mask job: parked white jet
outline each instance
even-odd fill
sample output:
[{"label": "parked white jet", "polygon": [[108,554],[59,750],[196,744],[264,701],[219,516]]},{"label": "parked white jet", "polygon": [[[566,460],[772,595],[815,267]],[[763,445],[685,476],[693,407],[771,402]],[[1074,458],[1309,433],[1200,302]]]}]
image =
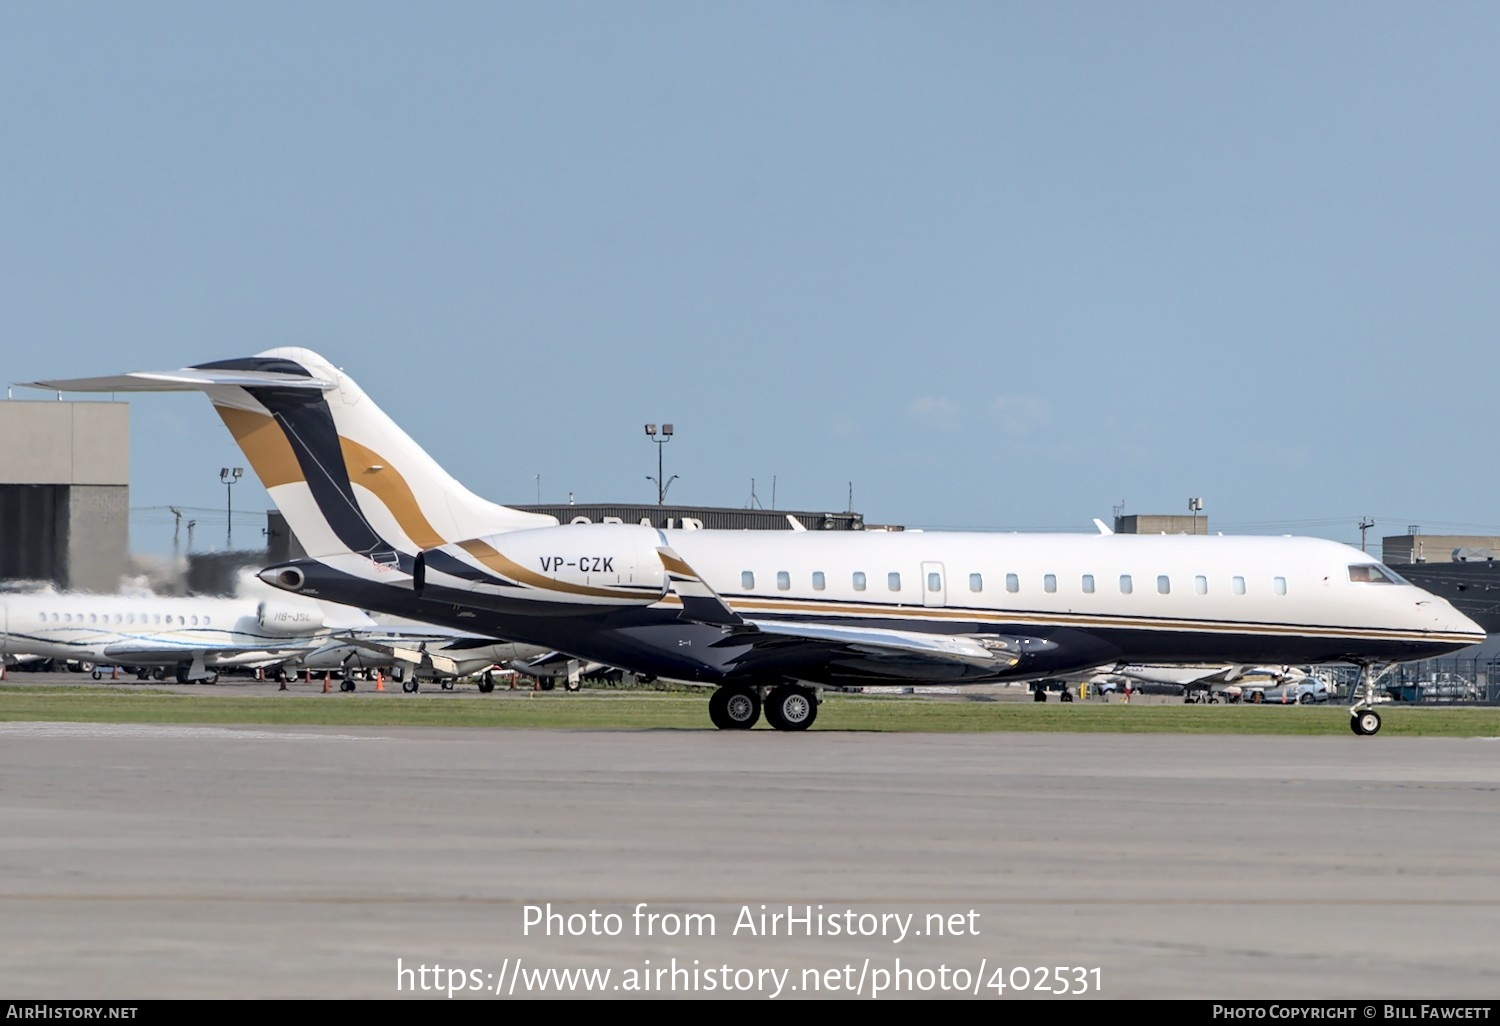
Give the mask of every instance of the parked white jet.
[{"label": "parked white jet", "polygon": [[171,371],[31,383],[48,391],[205,391],[310,557],[266,568],[261,578],[286,591],[536,645],[647,675],[714,686],[709,715],[720,729],[749,729],[762,714],[779,730],[801,730],[813,723],[824,687],[925,683],[956,685],[1049,677],[1110,663],[1358,664],[1363,696],[1351,706],[1351,730],[1365,736],[1379,731],[1373,681],[1392,663],[1440,655],[1484,641],[1484,631],[1445,601],[1413,586],[1355,547],[1314,538],[1137,535],[671,530],[624,524],[569,524],[486,501],[460,485],[375,405],[353,380],[315,352],[285,348]]},{"label": "parked white jet", "polygon": [[320,604],[289,597],[257,601],[233,598],[117,595],[54,592],[0,594],[0,651],[8,657],[25,655],[133,669],[139,677],[161,679],[169,672],[181,683],[216,679],[219,666],[244,665],[256,659],[269,662],[311,651],[325,643],[333,629],[350,630],[374,625],[371,619],[355,609],[331,616]]},{"label": "parked white jet", "polygon": [[[427,624],[410,623],[405,625],[375,624],[363,629],[333,631],[319,648],[294,653],[277,668],[282,676],[300,671],[342,671],[341,691],[356,689],[350,672],[354,669],[392,671],[406,693],[418,692],[422,680],[436,680],[443,689],[451,688],[453,680],[478,674],[496,665],[525,672],[530,660],[542,660],[553,653],[539,646],[516,644]],[[493,678],[481,678],[478,689],[486,694],[494,689]]]},{"label": "parked white jet", "polygon": [[1197,666],[1118,664],[1083,676],[1092,690],[1115,690],[1126,686],[1163,685],[1181,688],[1187,703],[1217,703],[1226,691],[1237,696],[1240,692],[1230,689],[1241,689],[1252,683],[1278,685],[1300,681],[1309,677],[1306,671],[1290,666],[1203,665]]}]

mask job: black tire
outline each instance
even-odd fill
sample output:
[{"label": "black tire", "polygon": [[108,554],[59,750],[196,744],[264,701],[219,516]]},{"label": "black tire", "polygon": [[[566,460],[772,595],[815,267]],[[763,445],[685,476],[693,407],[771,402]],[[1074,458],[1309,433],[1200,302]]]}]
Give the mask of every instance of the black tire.
[{"label": "black tire", "polygon": [[582,680],[577,680],[567,679],[565,683],[565,689],[569,692],[577,692],[581,691],[582,685]]},{"label": "black tire", "polygon": [[478,682],[478,688],[481,693],[486,694],[493,692],[495,688],[495,684],[492,677],[488,674]]},{"label": "black tire", "polygon": [[775,729],[785,731],[804,731],[816,720],[818,704],[815,693],[798,685],[786,684],[774,688],[767,697],[763,710],[768,723]]},{"label": "black tire", "polygon": [[1358,711],[1351,715],[1351,728],[1357,734],[1364,736],[1372,736],[1379,732],[1381,722],[1379,714],[1369,708]]},{"label": "black tire", "polygon": [[77,665],[78,672],[93,673],[96,669],[96,665],[90,661],[80,661]]},{"label": "black tire", "polygon": [[1309,692],[1305,692],[1300,695],[1298,700],[1299,704],[1308,705],[1314,704],[1316,700],[1314,695]]},{"label": "black tire", "polygon": [[709,710],[711,721],[720,730],[747,730],[753,727],[760,716],[761,711],[758,693],[754,689],[736,685],[726,685],[718,688],[710,697]]},{"label": "black tire", "polygon": [[98,668],[94,668],[91,673],[92,679],[96,680],[100,680],[102,677],[102,672]]},{"label": "black tire", "polygon": [[402,681],[402,690],[406,693],[414,693],[417,689],[417,684],[415,678]]},{"label": "black tire", "polygon": [[539,682],[539,688],[543,691],[551,691],[555,689],[555,680],[548,678],[542,678]]},{"label": "black tire", "polygon": [[355,684],[353,680],[348,678],[340,680],[339,687],[340,692],[353,692],[355,689]]}]

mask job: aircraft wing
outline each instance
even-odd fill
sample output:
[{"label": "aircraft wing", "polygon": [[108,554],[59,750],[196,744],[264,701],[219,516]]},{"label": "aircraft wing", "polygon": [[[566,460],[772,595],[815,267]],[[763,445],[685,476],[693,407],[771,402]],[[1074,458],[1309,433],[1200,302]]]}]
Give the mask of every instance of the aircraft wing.
[{"label": "aircraft wing", "polygon": [[101,651],[106,660],[128,664],[165,665],[200,659],[207,665],[216,665],[218,660],[251,654],[272,654],[290,651],[299,651],[306,648],[305,639],[289,639],[289,644],[282,646],[259,644],[252,646],[166,646],[154,641],[128,641],[105,646]]},{"label": "aircraft wing", "polygon": [[914,678],[930,673],[942,677],[962,676],[969,671],[991,672],[1015,666],[1026,653],[1054,648],[1056,643],[1039,639],[988,635],[948,635],[887,628],[875,628],[786,620],[747,619],[735,611],[668,545],[659,546],[669,586],[683,604],[683,620],[724,628],[726,635],[720,644],[746,647],[747,651],[736,660],[741,667],[756,665],[794,675],[800,663],[818,665],[833,661],[849,672],[890,673]]},{"label": "aircraft wing", "polygon": [[[339,640],[353,647],[401,662],[421,667],[430,666],[434,671],[451,675],[458,675],[458,663],[447,656],[427,650],[427,639],[416,636],[405,636],[398,634],[375,636],[354,632],[342,633],[338,635]],[[493,640],[485,639],[485,644],[494,644]]]}]

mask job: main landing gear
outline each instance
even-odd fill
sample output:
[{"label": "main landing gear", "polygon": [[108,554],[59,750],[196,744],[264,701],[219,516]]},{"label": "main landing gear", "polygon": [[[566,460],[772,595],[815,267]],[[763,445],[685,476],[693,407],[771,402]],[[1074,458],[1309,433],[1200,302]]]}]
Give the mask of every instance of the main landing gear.
[{"label": "main landing gear", "polygon": [[714,726],[722,730],[747,730],[754,726],[764,710],[766,721],[775,729],[785,731],[806,730],[816,720],[819,696],[816,690],[799,684],[787,683],[768,688],[740,685],[720,686],[709,699],[709,713]]},{"label": "main landing gear", "polygon": [[1358,681],[1353,685],[1358,697],[1350,708],[1350,728],[1355,735],[1370,736],[1375,735],[1381,727],[1381,718],[1373,708],[1375,683],[1388,670],[1388,664],[1361,663]]}]

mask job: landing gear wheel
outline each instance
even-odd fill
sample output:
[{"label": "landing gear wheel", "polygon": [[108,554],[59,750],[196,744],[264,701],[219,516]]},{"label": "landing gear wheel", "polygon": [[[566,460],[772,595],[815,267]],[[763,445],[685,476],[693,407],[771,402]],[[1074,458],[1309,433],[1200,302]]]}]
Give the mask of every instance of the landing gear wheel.
[{"label": "landing gear wheel", "polygon": [[99,669],[95,668],[91,672],[92,679],[96,681],[102,679],[102,673]]},{"label": "landing gear wheel", "polygon": [[1380,716],[1374,710],[1363,709],[1354,711],[1351,715],[1350,725],[1353,732],[1358,735],[1367,736],[1372,736],[1379,731],[1381,724]]},{"label": "landing gear wheel", "polygon": [[440,682],[440,690],[451,691],[454,687],[454,682],[450,679],[445,679]]},{"label": "landing gear wheel", "polygon": [[774,688],[767,697],[764,709],[765,717],[774,729],[785,731],[795,731],[806,730],[816,719],[818,705],[815,693],[797,685],[784,684]]},{"label": "landing gear wheel", "polygon": [[355,690],[356,686],[353,680],[349,678],[343,678],[339,684],[339,690],[342,692],[352,692]]},{"label": "landing gear wheel", "polygon": [[721,730],[748,730],[758,721],[761,712],[759,696],[752,688],[731,685],[719,687],[709,699],[710,718],[714,725]]},{"label": "landing gear wheel", "polygon": [[571,692],[577,692],[581,691],[582,684],[581,680],[572,680],[570,679],[566,681],[565,686],[566,691]]},{"label": "landing gear wheel", "polygon": [[1220,698],[1216,695],[1210,694],[1207,699],[1208,704],[1220,704]]},{"label": "landing gear wheel", "polygon": [[413,677],[403,681],[402,686],[403,692],[410,693],[415,693],[418,689],[418,683],[415,677]]},{"label": "landing gear wheel", "polygon": [[487,672],[478,684],[478,688],[481,693],[487,694],[494,691],[495,685],[492,674]]}]

